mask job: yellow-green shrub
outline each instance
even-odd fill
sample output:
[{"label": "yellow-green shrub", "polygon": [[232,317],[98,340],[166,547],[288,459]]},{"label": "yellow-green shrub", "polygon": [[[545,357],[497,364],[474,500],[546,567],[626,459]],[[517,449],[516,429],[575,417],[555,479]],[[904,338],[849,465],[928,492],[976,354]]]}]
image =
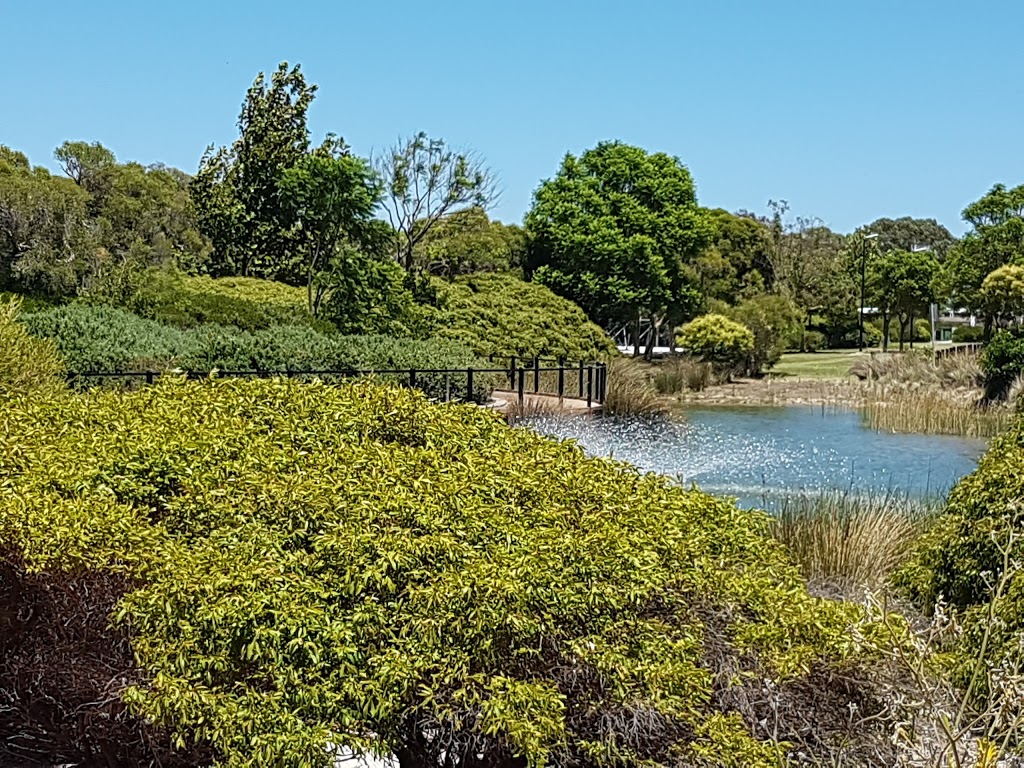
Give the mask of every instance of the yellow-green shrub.
[{"label": "yellow-green shrub", "polygon": [[522,357],[563,357],[570,361],[595,359],[615,352],[614,344],[601,328],[588,320],[582,309],[538,283],[526,282],[512,275],[496,274],[475,274],[459,277],[453,284],[434,279],[433,286],[438,293],[439,308],[424,307],[423,332],[428,336],[453,340],[465,345],[482,355],[514,355]]},{"label": "yellow-green shrub", "polygon": [[58,386],[59,377],[64,373],[64,364],[52,341],[34,338],[18,321],[21,305],[19,300],[0,302],[0,395],[25,392],[37,389]]},{"label": "yellow-green shrub", "polygon": [[214,278],[203,276],[189,276],[166,270],[151,270],[129,303],[129,309],[140,316],[180,328],[189,328],[208,323],[235,326],[244,330],[254,331],[278,325],[301,325],[328,329],[330,324],[316,321],[309,312],[306,289],[268,280],[238,277]]},{"label": "yellow-green shrub", "polygon": [[[483,408],[429,405],[422,395],[363,382],[339,388],[278,380],[193,382],[165,381],[145,390],[8,401],[0,411],[0,451],[0,537],[37,573],[96,571],[123,574],[132,586],[116,611],[115,626],[128,631],[146,679],[126,694],[134,710],[185,739],[213,745],[219,766],[323,766],[328,744],[396,753],[404,765],[441,765],[440,751],[482,754],[479,766],[644,765],[706,760],[709,764],[770,766],[812,715],[820,742],[828,742],[830,723],[848,724],[847,701],[831,694],[815,700],[806,674],[856,662],[862,650],[848,628],[860,615],[854,606],[811,597],[778,544],[767,537],[765,516],[604,459],[588,458],[578,446],[509,427]],[[777,695],[787,704],[768,723],[755,703]]]},{"label": "yellow-green shrub", "polygon": [[700,316],[682,326],[677,333],[677,341],[688,353],[720,366],[728,368],[737,366],[753,351],[755,340],[754,335],[748,327],[723,315],[713,313]]}]

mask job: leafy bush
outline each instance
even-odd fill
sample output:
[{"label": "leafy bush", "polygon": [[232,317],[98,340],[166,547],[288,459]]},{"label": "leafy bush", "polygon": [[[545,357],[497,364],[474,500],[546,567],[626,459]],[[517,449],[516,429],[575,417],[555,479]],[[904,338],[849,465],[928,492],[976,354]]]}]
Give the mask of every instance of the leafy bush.
[{"label": "leafy bush", "polygon": [[[767,517],[611,461],[586,457],[581,448],[508,427],[484,409],[429,405],[420,394],[363,383],[338,388],[279,380],[189,382],[167,380],[141,391],[6,402],[1,439],[19,451],[0,454],[0,538],[24,569],[0,568],[0,594],[16,608],[1,615],[25,638],[20,573],[54,585],[68,574],[119,576],[122,594],[107,633],[126,632],[140,667],[129,669],[130,655],[75,669],[85,679],[124,680],[108,699],[89,702],[65,718],[59,699],[35,701],[38,720],[75,739],[119,694],[146,727],[166,727],[175,739],[212,749],[216,766],[322,766],[331,746],[397,754],[403,766],[496,766],[684,764],[776,766],[790,741],[828,745],[864,738],[866,727],[849,721],[849,700],[869,724],[878,704],[856,686],[856,669],[876,635],[853,605],[811,597],[780,546],[766,536]],[[10,677],[6,658],[0,655],[0,689],[19,702],[32,693],[32,679]],[[77,594],[96,614],[109,608],[86,591]],[[782,702],[769,716],[761,702]],[[33,744],[46,754],[52,739]]]},{"label": "leafy bush", "polygon": [[923,538],[910,562],[901,571],[898,582],[920,603],[931,608],[941,600],[960,613],[965,631],[957,649],[958,682],[966,686],[980,663],[992,674],[1021,665],[1020,645],[1024,640],[1024,578],[1019,571],[1024,554],[1024,511],[1020,505],[1024,496],[1024,422],[1018,418],[1016,425],[994,441],[980,461],[977,470],[956,485],[938,522]]},{"label": "leafy bush", "polygon": [[20,301],[0,302],[0,396],[59,386],[59,377],[64,373],[64,364],[52,342],[33,338],[17,320],[21,308]]},{"label": "leafy bush", "polygon": [[53,340],[68,369],[75,372],[109,372],[143,370],[159,370],[173,366],[191,351],[191,344],[188,336],[182,331],[151,320],[142,319],[124,310],[102,305],[69,304],[46,311],[23,315],[22,320],[34,336]]},{"label": "leafy bush", "polygon": [[456,341],[469,347],[481,355],[515,355],[521,357],[563,357],[570,361],[595,359],[615,352],[615,346],[601,328],[591,322],[577,305],[537,283],[529,283],[510,275],[494,274],[475,274],[458,278],[453,284],[435,280],[438,292],[437,309],[426,307],[422,332],[427,335]]},{"label": "leafy bush", "polygon": [[[275,326],[251,332],[228,326],[208,324],[182,330],[138,317],[114,307],[73,304],[24,317],[24,321],[34,336],[52,339],[71,370],[78,373],[160,371],[178,368],[189,371],[252,371],[259,372],[440,369],[486,368],[488,364],[478,359],[470,350],[450,341],[405,339],[376,336],[348,336],[320,333],[311,328],[299,326]],[[466,391],[468,374],[421,374],[415,383],[432,397],[446,399],[449,390],[457,397]],[[495,376],[479,375],[474,377],[474,400],[485,400],[495,383]],[[388,380],[404,383],[409,381],[408,373],[384,375]]]},{"label": "leafy bush", "polygon": [[817,331],[809,330],[802,335],[802,349],[806,352],[816,352],[826,348],[827,344],[827,337],[822,333]]},{"label": "leafy bush", "polygon": [[953,329],[951,338],[953,342],[960,343],[978,343],[983,341],[984,337],[984,326],[980,325],[972,326],[964,324],[965,325],[959,325]]},{"label": "leafy bush", "polygon": [[168,270],[151,270],[139,291],[130,300],[129,309],[140,316],[184,329],[206,324],[228,325],[251,331],[282,325],[318,326],[326,330],[330,325],[316,322],[309,311],[306,289],[267,280],[252,278],[230,277],[216,279],[204,276],[188,276]]},{"label": "leafy bush", "polygon": [[748,375],[759,374],[777,363],[786,349],[789,339],[801,329],[801,318],[799,310],[792,301],[782,296],[763,294],[743,301],[728,311],[728,317],[746,326],[752,331],[754,338],[753,346],[747,357],[746,366]]},{"label": "leafy bush", "polygon": [[983,349],[980,359],[985,378],[986,397],[991,400],[1004,399],[1009,388],[1018,375],[1024,372],[1024,327],[999,331]]},{"label": "leafy bush", "polygon": [[692,355],[698,356],[707,361],[726,368],[732,368],[741,364],[753,350],[755,341],[753,332],[744,325],[722,315],[714,314],[707,314],[694,319],[680,328],[677,337],[677,343]]}]

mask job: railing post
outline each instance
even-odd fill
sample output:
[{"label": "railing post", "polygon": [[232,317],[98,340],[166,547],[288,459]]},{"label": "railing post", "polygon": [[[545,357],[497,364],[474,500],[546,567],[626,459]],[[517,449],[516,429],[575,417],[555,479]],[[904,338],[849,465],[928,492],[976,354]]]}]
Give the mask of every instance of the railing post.
[{"label": "railing post", "polygon": [[416,387],[416,369],[410,369],[409,374],[409,385],[411,389]]},{"label": "railing post", "polygon": [[152,371],[146,371],[146,384],[151,386],[154,382],[154,376]]},{"label": "railing post", "polygon": [[588,409],[592,407],[593,397],[594,371],[593,363],[587,367],[587,405]]},{"label": "railing post", "polygon": [[474,369],[471,367],[467,369],[467,389],[466,402],[474,402]]},{"label": "railing post", "polygon": [[558,357],[558,396],[561,401],[564,395],[564,389],[565,359],[562,357]]},{"label": "railing post", "polygon": [[518,398],[521,408],[524,404],[525,380],[526,369],[524,367],[520,367],[518,371],[519,374],[518,379]]},{"label": "railing post", "polygon": [[534,392],[535,394],[539,393],[540,377],[540,361],[539,357],[534,357]]},{"label": "railing post", "polygon": [[581,360],[579,363],[578,379],[579,379],[578,393],[578,397],[582,400],[584,393],[584,362]]},{"label": "railing post", "polygon": [[599,402],[603,404],[605,402],[607,394],[608,376],[608,368],[607,363],[600,363],[600,379]]},{"label": "railing post", "polygon": [[446,370],[445,375],[445,402],[447,403],[451,401],[451,381],[450,372]]},{"label": "railing post", "polygon": [[516,368],[516,358],[514,355],[510,357],[509,370],[509,388],[514,390],[516,386],[515,374]]}]

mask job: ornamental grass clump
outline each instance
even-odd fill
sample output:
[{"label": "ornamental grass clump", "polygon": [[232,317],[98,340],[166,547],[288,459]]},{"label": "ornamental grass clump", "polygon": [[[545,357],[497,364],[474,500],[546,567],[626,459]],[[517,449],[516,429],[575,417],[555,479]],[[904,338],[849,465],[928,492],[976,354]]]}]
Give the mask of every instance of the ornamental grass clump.
[{"label": "ornamental grass clump", "polygon": [[[185,382],[168,378],[141,390],[6,399],[0,412],[0,637],[0,744],[26,758],[94,765],[105,748],[117,764],[324,767],[338,748],[396,756],[402,767],[696,765],[774,766],[796,748],[834,757],[865,750],[885,757],[890,741],[871,719],[882,706],[856,676],[883,640],[857,606],[813,597],[768,531],[766,516],[618,463],[586,456],[580,447],[507,426],[494,414],[472,406],[431,405],[422,394],[361,381],[341,388],[283,380]],[[30,607],[70,595],[59,645]]]}]

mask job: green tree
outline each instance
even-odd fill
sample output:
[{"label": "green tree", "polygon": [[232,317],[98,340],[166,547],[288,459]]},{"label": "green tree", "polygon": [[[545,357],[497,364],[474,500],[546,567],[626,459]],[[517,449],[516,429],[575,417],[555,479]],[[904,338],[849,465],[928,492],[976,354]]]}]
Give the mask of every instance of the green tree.
[{"label": "green tree", "polygon": [[480,157],[471,152],[460,152],[452,149],[441,139],[431,138],[422,132],[401,140],[378,158],[375,165],[385,189],[383,206],[395,234],[395,253],[398,261],[407,271],[414,269],[416,246],[444,219],[461,211],[473,208],[487,209],[497,198],[496,178]]},{"label": "green tree", "polygon": [[955,307],[981,313],[985,320],[985,339],[990,337],[994,318],[987,310],[982,288],[985,277],[1003,265],[1024,263],[1024,184],[1008,190],[1003,184],[997,184],[987,194],[964,209],[963,217],[973,228],[951,252],[944,265],[942,284]]},{"label": "green tree", "polygon": [[922,248],[930,249],[936,256],[939,261],[943,261],[957,241],[947,228],[938,223],[935,219],[920,219],[909,217],[902,217],[897,219],[880,218],[857,230],[857,234],[872,233],[878,235],[877,245],[882,252],[891,250],[912,251]]},{"label": "green tree", "polygon": [[[656,329],[664,322],[678,323],[694,315],[702,301],[693,276],[692,265],[714,236],[713,225],[706,212],[698,206],[692,177],[677,158],[616,142],[604,142],[576,157],[567,154],[555,178],[542,183],[535,195],[533,206],[525,219],[530,241],[530,266],[537,280],[580,305],[592,320],[607,328],[636,321],[644,314],[652,320],[651,327]],[[647,348],[650,353],[652,337],[648,336]]]},{"label": "green tree", "polygon": [[721,209],[714,209],[707,212],[717,234],[711,244],[694,261],[692,266],[700,291],[706,298],[730,303],[734,303],[742,297],[750,297],[771,290],[775,281],[774,271],[772,267],[770,230],[762,222],[753,217],[733,214]]},{"label": "green tree", "polygon": [[[285,171],[297,165],[310,151],[307,111],[315,96],[316,86],[308,84],[298,65],[291,68],[282,62],[267,83],[264,73],[260,73],[246,95],[238,121],[239,137],[230,148],[207,149],[191,188],[202,230],[214,244],[208,271],[217,276],[253,276],[303,284],[306,274],[297,262],[296,232],[282,204],[279,183]],[[331,155],[343,152],[343,144],[330,134],[318,151]]]},{"label": "green tree", "polygon": [[137,163],[119,164],[113,152],[100,144],[77,141],[64,143],[55,150],[55,156],[69,178],[88,194],[87,207],[100,248],[83,285],[83,290],[93,296],[120,303],[137,288],[143,271],[150,266],[172,266],[194,271],[200,267],[209,252],[209,245],[199,232],[194,209],[188,190],[189,176],[183,172],[161,165],[145,167]]},{"label": "green tree", "polygon": [[61,297],[76,294],[97,255],[97,243],[87,210],[90,195],[70,180],[52,175],[43,168],[31,168],[24,155],[4,147],[0,151],[0,288],[25,293]]},{"label": "green tree", "polygon": [[[771,259],[778,290],[792,299],[803,315],[802,325],[805,329],[813,325],[815,316],[820,317],[828,336],[835,337],[836,331],[856,318],[858,287],[850,267],[845,238],[826,227],[819,219],[799,216],[790,221],[785,218],[790,206],[784,201],[769,201],[771,217],[766,220],[771,232]],[[804,345],[801,333],[801,350]]]},{"label": "green tree", "polygon": [[1018,318],[1024,313],[1024,266],[1012,265],[1004,265],[990,273],[982,283],[981,291],[987,314],[1000,324],[1016,323]]},{"label": "green tree", "polygon": [[311,154],[302,158],[292,167],[283,172],[280,182],[283,218],[293,222],[296,231],[292,233],[292,247],[301,251],[300,263],[305,279],[309,310],[317,318],[327,291],[337,290],[339,282],[330,278],[330,271],[351,263],[337,252],[344,242],[358,243],[364,240],[371,227],[372,214],[380,198],[380,188],[367,161],[348,155]]},{"label": "green tree", "polygon": [[[936,297],[935,283],[940,271],[940,264],[932,253],[923,251],[915,252],[891,250],[870,261],[869,269],[872,276],[873,298],[877,303],[883,315],[883,350],[888,349],[890,319],[895,315],[900,325],[900,349],[903,349],[907,329],[912,328],[914,317],[922,317]],[[913,341],[911,332],[911,346]]]},{"label": "green tree", "polygon": [[454,213],[438,222],[419,242],[415,250],[415,265],[418,269],[453,280],[457,275],[481,272],[503,272],[521,270],[525,260],[526,248],[525,233],[520,227],[490,220],[483,208],[475,207]]}]

